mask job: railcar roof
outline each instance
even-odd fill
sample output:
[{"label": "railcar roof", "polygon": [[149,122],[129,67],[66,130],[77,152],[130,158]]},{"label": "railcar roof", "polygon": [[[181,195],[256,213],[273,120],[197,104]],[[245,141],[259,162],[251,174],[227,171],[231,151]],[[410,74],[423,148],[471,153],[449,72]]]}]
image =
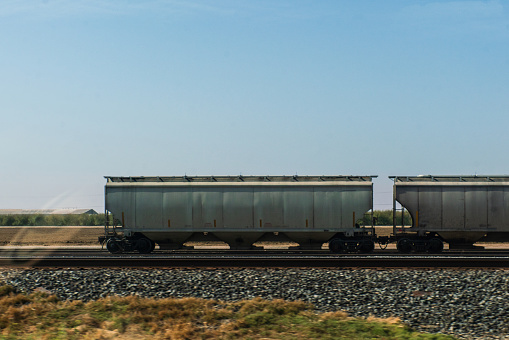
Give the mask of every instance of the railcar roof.
[{"label": "railcar roof", "polygon": [[470,175],[464,176],[442,175],[435,176],[433,175],[421,175],[419,176],[388,176],[395,182],[477,182],[475,183],[484,182],[509,182],[509,175],[494,175],[490,176]]},{"label": "railcar roof", "polygon": [[179,182],[207,182],[211,183],[216,182],[317,182],[324,181],[347,182],[371,182],[373,178],[378,177],[374,175],[366,176],[283,176],[241,176],[153,176],[145,177],[143,176],[127,177],[105,176],[108,182],[137,182],[144,183]]}]

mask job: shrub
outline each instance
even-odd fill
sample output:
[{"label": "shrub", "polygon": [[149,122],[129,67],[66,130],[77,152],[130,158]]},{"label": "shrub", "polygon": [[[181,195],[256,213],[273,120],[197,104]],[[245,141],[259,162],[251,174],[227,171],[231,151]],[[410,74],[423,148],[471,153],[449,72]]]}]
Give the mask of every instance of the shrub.
[{"label": "shrub", "polygon": [[[393,226],[393,210],[373,210],[374,226]],[[412,226],[412,219],[409,213],[405,211],[404,218],[404,222],[406,226]],[[371,225],[370,214],[366,214],[360,222],[364,225],[368,226]],[[401,211],[396,211],[396,224],[399,225],[401,224],[401,215],[402,215]]]}]

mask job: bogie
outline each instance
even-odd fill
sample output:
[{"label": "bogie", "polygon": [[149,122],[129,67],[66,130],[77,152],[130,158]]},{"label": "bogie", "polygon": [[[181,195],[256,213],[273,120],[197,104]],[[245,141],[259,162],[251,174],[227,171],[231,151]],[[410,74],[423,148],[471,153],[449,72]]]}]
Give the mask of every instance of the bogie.
[{"label": "bogie", "polygon": [[106,247],[109,252],[113,254],[121,253],[123,250],[121,246],[121,241],[118,240],[113,238],[111,238],[107,240]]},{"label": "bogie", "polygon": [[443,242],[440,238],[436,237],[419,238],[417,237],[400,237],[397,242],[397,250],[402,253],[408,253],[412,252],[421,253],[427,252],[432,253],[438,253],[442,252],[444,246]]},{"label": "bogie", "polygon": [[355,252],[368,253],[374,251],[374,244],[373,240],[366,238],[361,239],[349,238],[345,238],[335,237],[329,241],[329,248],[330,252],[335,253],[351,253]]},{"label": "bogie", "polygon": [[111,237],[106,240],[106,247],[109,252],[113,254],[117,254],[125,252],[131,252],[135,251],[141,254],[147,254],[152,252],[155,248],[155,242],[148,238],[140,234],[137,234],[133,237],[129,238]]},{"label": "bogie", "polygon": [[444,247],[443,242],[441,239],[437,238],[431,238],[429,241],[428,252],[433,253],[441,253]]},{"label": "bogie", "polygon": [[151,253],[154,249],[155,246],[153,241],[145,237],[143,237],[134,241],[134,246],[135,250],[142,254],[146,254]]},{"label": "bogie", "polygon": [[408,238],[401,238],[401,239],[397,241],[397,250],[402,253],[409,253],[412,251],[413,245],[412,241]]}]

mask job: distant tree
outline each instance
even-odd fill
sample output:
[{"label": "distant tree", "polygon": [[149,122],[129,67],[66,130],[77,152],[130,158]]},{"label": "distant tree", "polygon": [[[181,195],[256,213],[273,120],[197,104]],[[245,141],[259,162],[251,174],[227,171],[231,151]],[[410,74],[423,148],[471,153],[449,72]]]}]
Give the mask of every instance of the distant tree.
[{"label": "distant tree", "polygon": [[103,226],[105,222],[105,215],[101,214],[91,215],[87,214],[77,215],[43,215],[39,214],[35,215],[0,215],[0,226]]},{"label": "distant tree", "polygon": [[[374,226],[393,226],[393,210],[375,210],[373,212]],[[412,226],[412,220],[410,214],[407,212],[405,212],[404,217],[404,222],[406,226]],[[367,226],[371,225],[370,214],[366,214],[362,220],[362,223]],[[401,211],[396,211],[396,224],[399,225],[401,224]]]}]

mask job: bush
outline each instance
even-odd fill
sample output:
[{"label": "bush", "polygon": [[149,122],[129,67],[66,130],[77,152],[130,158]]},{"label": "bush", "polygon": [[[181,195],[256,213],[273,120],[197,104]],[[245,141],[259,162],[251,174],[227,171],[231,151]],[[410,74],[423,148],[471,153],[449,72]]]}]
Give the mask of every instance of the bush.
[{"label": "bush", "polygon": [[3,285],[1,286],[0,287],[0,297],[6,296],[12,293],[15,293],[15,288],[9,285]]},{"label": "bush", "polygon": [[[375,210],[373,213],[373,217],[375,222],[374,225],[377,226],[393,226],[393,210]],[[409,213],[405,211],[404,218],[404,222],[406,226],[412,226],[412,219]],[[370,218],[370,214],[366,214],[361,221],[362,225],[370,226],[371,224]],[[401,224],[401,215],[402,215],[401,211],[396,211],[396,224],[399,225]]]}]

